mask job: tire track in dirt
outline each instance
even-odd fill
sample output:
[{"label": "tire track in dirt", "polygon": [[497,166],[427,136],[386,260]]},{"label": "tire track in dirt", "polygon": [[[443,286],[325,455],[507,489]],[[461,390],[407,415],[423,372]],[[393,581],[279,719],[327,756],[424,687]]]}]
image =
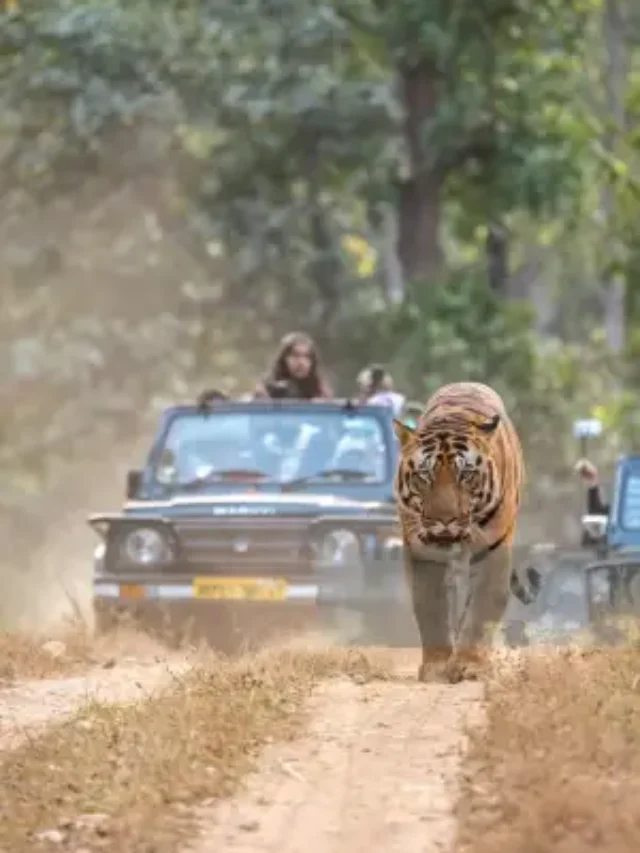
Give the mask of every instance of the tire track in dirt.
[{"label": "tire track in dirt", "polygon": [[116,664],[112,669],[95,669],[78,676],[27,681],[0,690],[0,751],[15,748],[27,738],[36,735],[48,725],[71,715],[89,701],[116,703],[141,699],[191,668],[187,661],[175,660],[161,662],[136,662]]},{"label": "tire track in dirt", "polygon": [[188,853],[377,853],[421,853],[452,850],[456,822],[453,815],[460,758],[465,746],[464,724],[480,711],[482,688],[477,682],[457,685],[418,684],[413,676],[358,686],[348,679],[326,684],[316,691],[311,705],[312,721],[307,736],[288,744],[271,746],[264,755],[258,772],[250,778],[242,795],[201,810],[203,832],[197,843],[188,848]]}]

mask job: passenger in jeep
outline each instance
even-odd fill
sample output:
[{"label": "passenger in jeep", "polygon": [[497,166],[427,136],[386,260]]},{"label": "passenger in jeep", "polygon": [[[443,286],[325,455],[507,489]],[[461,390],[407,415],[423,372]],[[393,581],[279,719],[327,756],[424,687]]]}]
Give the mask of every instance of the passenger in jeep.
[{"label": "passenger in jeep", "polygon": [[255,388],[253,394],[254,399],[286,397],[300,399],[330,399],[333,395],[330,385],[322,375],[317,345],[310,336],[299,332],[291,332],[281,340],[278,353],[268,374]]},{"label": "passenger in jeep", "polygon": [[394,416],[398,416],[402,410],[406,400],[405,396],[393,391],[393,381],[391,376],[382,365],[372,364],[361,371],[357,378],[358,394],[358,402],[391,406]]},{"label": "passenger in jeep", "polygon": [[574,469],[581,481],[587,488],[587,513],[597,515],[608,515],[609,511],[609,504],[603,500],[599,479],[598,471],[595,465],[588,460],[583,458],[576,463]]}]

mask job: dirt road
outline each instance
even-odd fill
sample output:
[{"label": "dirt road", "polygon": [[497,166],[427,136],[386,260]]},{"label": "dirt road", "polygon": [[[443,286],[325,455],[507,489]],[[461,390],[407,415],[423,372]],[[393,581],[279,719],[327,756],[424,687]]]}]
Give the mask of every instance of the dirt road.
[{"label": "dirt road", "polygon": [[455,797],[460,754],[464,749],[464,723],[479,715],[481,688],[476,682],[457,685],[416,684],[413,663],[408,674],[401,672],[397,680],[358,685],[349,680],[330,683],[318,690],[312,702],[312,723],[304,739],[268,749],[261,762],[261,769],[249,779],[242,795],[201,811],[203,833],[197,843],[188,848],[189,853],[328,853],[420,853],[452,850],[455,831],[452,808]]},{"label": "dirt road", "polygon": [[[197,809],[197,827],[185,827],[188,839],[174,827],[169,836],[183,847],[158,846],[184,853],[392,853],[450,853],[454,850],[456,826],[453,815],[461,758],[465,748],[464,723],[480,720],[482,686],[475,681],[454,685],[439,683],[418,684],[415,677],[417,652],[393,652],[394,671],[388,680],[372,680],[358,671],[320,683],[313,692],[302,736],[287,743],[271,742],[259,759],[257,771],[246,779],[239,793],[230,799],[212,801]],[[178,659],[170,661],[117,663],[111,670],[94,670],[72,678],[52,678],[0,690],[0,751],[12,750],[26,738],[79,709],[89,698],[104,702],[136,702],[197,663]],[[145,746],[156,751],[148,755],[146,767],[156,767],[157,738]],[[185,707],[197,729],[200,718],[184,696]],[[47,820],[56,832],[60,816],[54,808]],[[199,703],[197,712],[210,720],[211,708]],[[180,765],[185,784],[184,793],[188,793],[189,771]],[[163,761],[176,759],[170,749]],[[129,802],[125,796],[120,805],[127,810]],[[69,771],[75,779],[76,767],[73,763]],[[124,825],[132,813],[120,816]],[[64,809],[74,811],[68,798]],[[147,838],[144,826],[138,838]],[[93,763],[103,760],[97,752]]]},{"label": "dirt road", "polygon": [[186,670],[189,666],[186,661],[168,659],[161,662],[137,662],[123,663],[112,669],[98,668],[79,676],[29,681],[0,690],[0,751],[13,748],[23,741],[26,736],[33,734],[47,725],[63,717],[71,715],[89,700],[115,703],[133,701],[141,698]]}]

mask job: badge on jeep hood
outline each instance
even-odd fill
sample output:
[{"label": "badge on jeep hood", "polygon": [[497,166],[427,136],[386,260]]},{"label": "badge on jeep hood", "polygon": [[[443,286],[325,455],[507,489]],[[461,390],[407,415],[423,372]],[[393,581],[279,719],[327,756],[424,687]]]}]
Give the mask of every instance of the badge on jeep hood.
[{"label": "badge on jeep hood", "polygon": [[254,515],[274,515],[277,509],[273,506],[250,506],[238,504],[239,505],[214,505],[211,509],[213,516]]}]

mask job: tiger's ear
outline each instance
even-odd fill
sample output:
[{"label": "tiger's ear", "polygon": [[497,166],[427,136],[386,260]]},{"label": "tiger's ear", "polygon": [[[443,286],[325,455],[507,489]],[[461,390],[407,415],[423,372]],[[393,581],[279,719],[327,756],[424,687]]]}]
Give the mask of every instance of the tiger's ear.
[{"label": "tiger's ear", "polygon": [[413,429],[400,421],[394,418],[393,423],[394,432],[399,441],[401,447],[404,448],[408,444],[414,433]]},{"label": "tiger's ear", "polygon": [[501,418],[499,413],[488,420],[476,426],[481,431],[487,434],[493,433],[497,428],[500,422]]}]

